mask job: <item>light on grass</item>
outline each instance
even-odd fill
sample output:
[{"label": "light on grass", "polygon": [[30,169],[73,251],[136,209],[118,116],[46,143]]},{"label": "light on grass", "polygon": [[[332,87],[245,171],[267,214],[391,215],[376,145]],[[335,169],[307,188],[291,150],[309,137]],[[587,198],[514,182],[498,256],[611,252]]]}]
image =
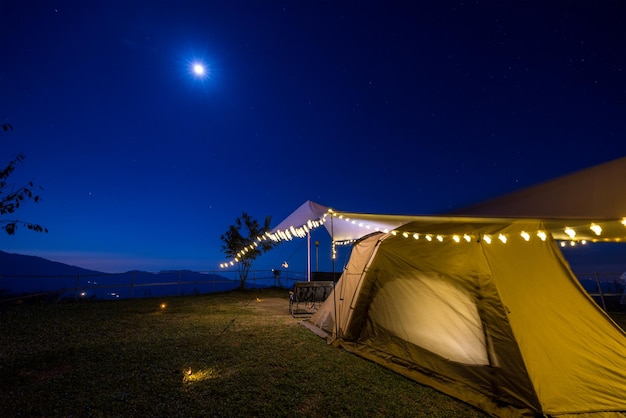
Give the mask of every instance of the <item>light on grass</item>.
[{"label": "light on grass", "polygon": [[192,368],[190,368],[184,372],[183,381],[184,383],[191,384],[197,383],[205,380],[214,379],[219,377],[219,375],[213,368],[201,369],[192,372]]}]

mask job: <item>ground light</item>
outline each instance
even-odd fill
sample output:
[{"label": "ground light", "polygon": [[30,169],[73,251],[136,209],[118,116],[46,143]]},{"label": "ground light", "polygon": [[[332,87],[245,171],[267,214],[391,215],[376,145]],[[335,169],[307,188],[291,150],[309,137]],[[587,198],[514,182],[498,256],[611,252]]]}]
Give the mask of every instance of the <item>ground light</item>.
[{"label": "ground light", "polygon": [[207,368],[194,370],[193,371],[191,367],[184,371],[183,376],[183,382],[187,384],[192,384],[211,379],[220,378],[219,373],[213,368]]}]

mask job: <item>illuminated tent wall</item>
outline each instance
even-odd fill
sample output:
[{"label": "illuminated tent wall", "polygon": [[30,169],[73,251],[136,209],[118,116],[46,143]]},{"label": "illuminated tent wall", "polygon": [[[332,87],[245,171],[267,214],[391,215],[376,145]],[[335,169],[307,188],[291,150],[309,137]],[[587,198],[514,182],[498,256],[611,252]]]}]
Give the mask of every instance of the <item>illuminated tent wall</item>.
[{"label": "illuminated tent wall", "polygon": [[[354,246],[349,262],[331,295],[309,322],[327,333],[329,341],[406,376],[471,404],[495,416],[535,415],[590,417],[626,416],[626,335],[589,297],[569,268],[553,238],[558,232],[540,220],[516,220],[481,218],[443,218],[423,217],[386,233],[377,232],[363,238]],[[620,224],[622,236],[626,229]]]}]

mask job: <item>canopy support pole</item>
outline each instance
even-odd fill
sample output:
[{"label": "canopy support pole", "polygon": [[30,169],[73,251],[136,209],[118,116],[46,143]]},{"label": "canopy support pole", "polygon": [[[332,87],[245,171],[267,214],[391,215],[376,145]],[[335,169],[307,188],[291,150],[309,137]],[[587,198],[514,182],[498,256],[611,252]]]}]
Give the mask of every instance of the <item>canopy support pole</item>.
[{"label": "canopy support pole", "polygon": [[309,229],[307,232],[307,281],[310,282],[311,280],[311,234]]}]

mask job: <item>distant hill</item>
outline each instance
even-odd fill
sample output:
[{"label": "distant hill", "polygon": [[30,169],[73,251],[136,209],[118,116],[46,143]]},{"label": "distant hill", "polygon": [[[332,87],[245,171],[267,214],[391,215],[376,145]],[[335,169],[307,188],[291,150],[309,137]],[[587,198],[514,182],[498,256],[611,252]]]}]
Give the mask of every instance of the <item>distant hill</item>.
[{"label": "distant hill", "polygon": [[[71,299],[76,300],[107,300],[130,297],[155,297],[159,296],[209,293],[236,289],[238,282],[214,273],[204,273],[187,270],[165,271],[154,273],[137,270],[113,274],[100,272],[49,260],[41,257],[16,254],[0,251],[0,300],[11,301],[24,295],[37,295],[44,294],[51,300]],[[270,287],[273,283],[273,278],[252,282],[253,287]]]},{"label": "distant hill", "polygon": [[16,254],[0,251],[0,275],[11,276],[15,275],[24,276],[62,276],[91,275],[95,274],[100,275],[106,274],[101,272],[86,269],[58,262],[48,260],[42,257]]}]

